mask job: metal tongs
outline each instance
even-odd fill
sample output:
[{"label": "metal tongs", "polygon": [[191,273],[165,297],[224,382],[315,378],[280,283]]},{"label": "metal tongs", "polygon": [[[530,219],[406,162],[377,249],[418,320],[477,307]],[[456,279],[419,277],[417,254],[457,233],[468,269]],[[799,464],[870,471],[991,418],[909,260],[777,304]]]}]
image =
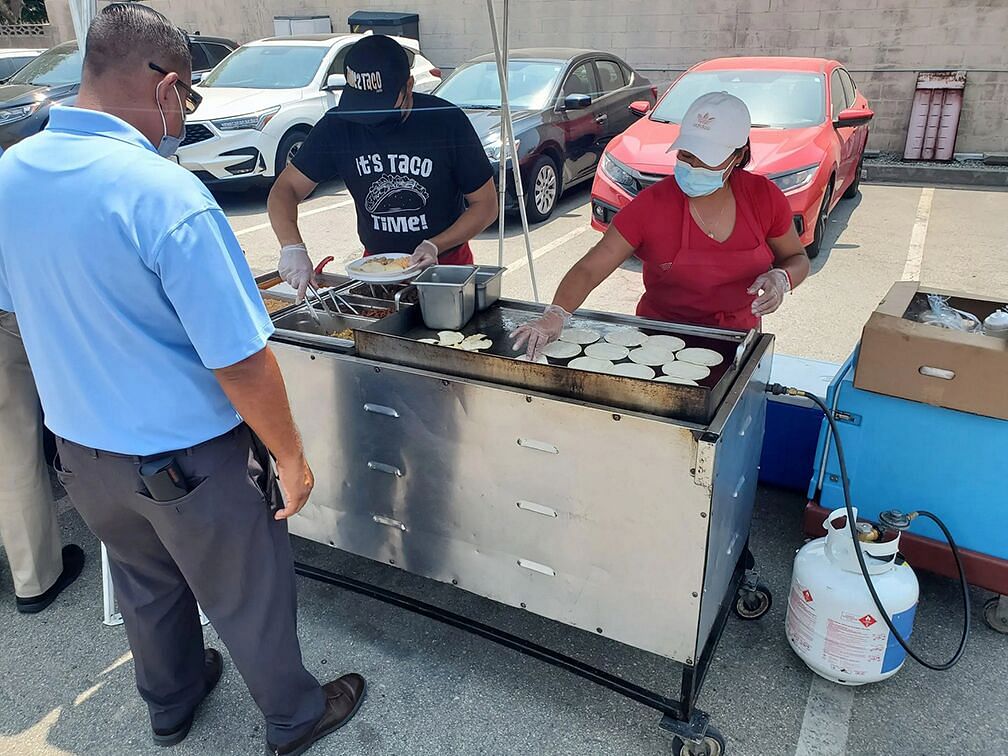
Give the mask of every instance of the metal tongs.
[{"label": "metal tongs", "polygon": [[[329,293],[333,300],[340,303],[355,315],[359,315],[358,311],[345,299],[341,296],[341,292],[334,287]],[[323,275],[323,271],[325,266],[335,258],[332,256],[326,256],[315,268],[315,274],[318,278]],[[326,303],[320,296],[316,290],[315,294],[320,300],[326,311],[331,315],[338,314],[333,312]]]},{"label": "metal tongs", "polygon": [[[311,294],[321,305],[323,310],[331,317],[335,315],[315,287],[309,284],[306,291]],[[311,316],[321,327],[321,322],[315,309],[310,301],[306,301]]]}]

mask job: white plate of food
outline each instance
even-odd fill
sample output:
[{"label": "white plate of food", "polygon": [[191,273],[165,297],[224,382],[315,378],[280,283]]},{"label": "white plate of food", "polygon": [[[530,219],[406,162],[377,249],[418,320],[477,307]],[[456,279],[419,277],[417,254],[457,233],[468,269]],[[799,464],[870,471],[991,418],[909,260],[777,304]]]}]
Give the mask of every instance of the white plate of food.
[{"label": "white plate of food", "polygon": [[364,257],[347,264],[346,269],[348,276],[355,280],[368,283],[397,283],[409,280],[419,274],[422,269],[418,266],[410,266],[410,254],[400,253],[385,253]]}]

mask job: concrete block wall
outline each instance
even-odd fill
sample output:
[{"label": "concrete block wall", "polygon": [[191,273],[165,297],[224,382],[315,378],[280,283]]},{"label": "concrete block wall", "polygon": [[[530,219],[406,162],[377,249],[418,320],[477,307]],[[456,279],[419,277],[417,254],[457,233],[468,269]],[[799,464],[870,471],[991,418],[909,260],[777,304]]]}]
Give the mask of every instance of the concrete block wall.
[{"label": "concrete block wall", "polygon": [[[797,55],[836,58],[847,66],[877,112],[870,147],[902,153],[917,71],[925,69],[964,69],[969,72],[957,148],[961,152],[1008,152],[1008,0],[706,0],[511,0],[511,45],[515,47],[547,46],[590,47],[613,51],[660,84],[697,62],[710,57],[745,55]],[[418,12],[421,20],[421,43],[427,55],[441,67],[452,68],[472,57],[492,50],[485,0],[163,0],[147,0],[187,29],[228,36],[242,42],[272,34],[274,15],[329,14],[337,31],[347,30],[346,18],[356,9]],[[50,0],[50,16],[59,28],[73,28],[57,20],[68,13],[64,0]]]}]

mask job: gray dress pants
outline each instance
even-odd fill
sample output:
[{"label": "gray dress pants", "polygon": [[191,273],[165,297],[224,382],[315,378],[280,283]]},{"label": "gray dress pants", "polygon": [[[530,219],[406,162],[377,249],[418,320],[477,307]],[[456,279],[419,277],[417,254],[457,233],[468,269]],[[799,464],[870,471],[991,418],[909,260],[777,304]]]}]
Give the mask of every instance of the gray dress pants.
[{"label": "gray dress pants", "polygon": [[171,502],[159,503],[150,498],[137,470],[148,458],[130,457],[90,449],[58,438],[60,478],[86,524],[108,549],[112,577],[134,659],[137,688],[148,706],[153,727],[170,729],[182,721],[204,694],[204,643],[197,608],[197,600],[221,638],[266,720],[269,743],[288,743],[309,731],[324,713],[324,694],[318,682],[303,666],[296,625],[297,602],[292,554],[286,523],[274,520],[265,501],[265,474],[254,450],[250,431],[245,426],[186,451],[173,453],[192,488],[188,494]]},{"label": "gray dress pants", "polygon": [[34,598],[46,592],[58,579],[63,569],[60,534],[48,471],[43,457],[41,408],[33,377],[14,315],[0,310],[0,532],[12,573],[16,595],[22,598]]}]

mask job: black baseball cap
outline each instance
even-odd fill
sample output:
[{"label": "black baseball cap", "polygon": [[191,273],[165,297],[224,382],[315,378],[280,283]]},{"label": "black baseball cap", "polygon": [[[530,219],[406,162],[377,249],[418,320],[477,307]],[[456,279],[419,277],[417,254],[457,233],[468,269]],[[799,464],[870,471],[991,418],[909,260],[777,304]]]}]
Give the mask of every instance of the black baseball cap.
[{"label": "black baseball cap", "polygon": [[403,47],[392,38],[381,35],[366,36],[354,44],[347,53],[344,64],[344,72],[347,82],[337,107],[338,112],[345,119],[364,124],[375,124],[385,119],[393,108],[410,75],[409,59]]}]

